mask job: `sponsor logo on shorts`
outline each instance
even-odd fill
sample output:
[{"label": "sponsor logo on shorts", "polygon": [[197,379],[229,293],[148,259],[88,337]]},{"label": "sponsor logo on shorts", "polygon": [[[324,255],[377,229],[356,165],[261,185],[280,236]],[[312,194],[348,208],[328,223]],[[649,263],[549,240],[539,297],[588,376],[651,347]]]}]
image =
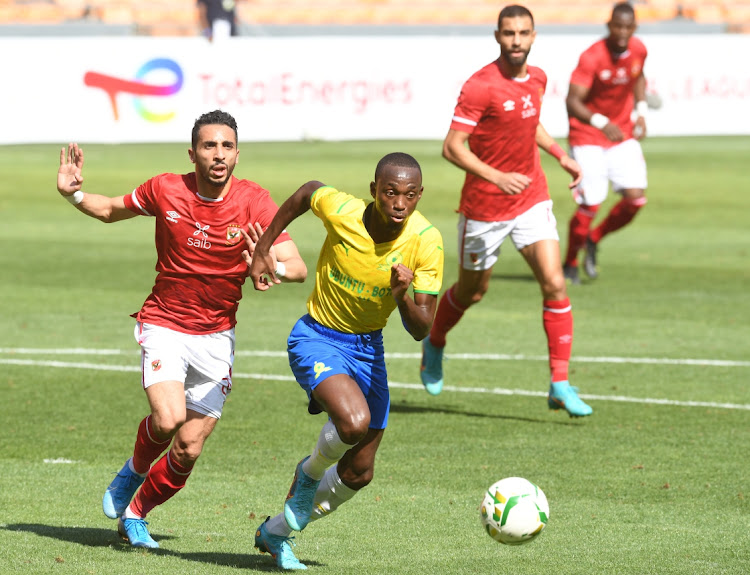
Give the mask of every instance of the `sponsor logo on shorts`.
[{"label": "sponsor logo on shorts", "polygon": [[323,373],[331,370],[332,368],[327,366],[322,362],[316,362],[314,365],[313,369],[315,373],[315,379],[316,379]]},{"label": "sponsor logo on shorts", "polygon": [[152,360],[151,365],[152,371],[156,372],[160,370],[162,366],[161,360],[158,359],[153,361]]}]

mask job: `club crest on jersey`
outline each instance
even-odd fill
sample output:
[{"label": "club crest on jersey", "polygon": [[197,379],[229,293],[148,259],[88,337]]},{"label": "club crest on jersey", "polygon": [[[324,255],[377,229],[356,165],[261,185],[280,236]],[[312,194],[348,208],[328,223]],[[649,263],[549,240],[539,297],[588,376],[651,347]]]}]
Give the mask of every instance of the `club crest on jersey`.
[{"label": "club crest on jersey", "polygon": [[152,360],[151,365],[152,371],[156,372],[160,370],[162,365],[161,360],[158,359],[153,361]]},{"label": "club crest on jersey", "polygon": [[234,245],[240,242],[242,238],[241,232],[242,228],[239,224],[231,224],[227,227],[226,234],[226,245]]},{"label": "club crest on jersey", "polygon": [[403,255],[398,251],[394,251],[386,256],[384,263],[378,265],[378,269],[382,271],[388,271],[395,265],[402,263],[403,259]]}]

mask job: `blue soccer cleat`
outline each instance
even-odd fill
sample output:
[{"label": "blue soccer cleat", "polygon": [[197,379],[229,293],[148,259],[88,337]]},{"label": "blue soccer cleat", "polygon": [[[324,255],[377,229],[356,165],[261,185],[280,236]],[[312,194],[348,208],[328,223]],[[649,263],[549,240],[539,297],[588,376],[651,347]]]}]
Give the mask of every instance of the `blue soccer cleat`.
[{"label": "blue soccer cleat", "polygon": [[422,355],[420,375],[423,384],[427,392],[432,395],[437,395],[442,391],[443,383],[443,372],[442,365],[444,348],[433,346],[428,337],[423,340],[422,345],[423,350]]},{"label": "blue soccer cleat", "polygon": [[278,567],[287,570],[305,570],[308,568],[296,558],[291,548],[293,538],[270,534],[267,530],[264,523],[257,528],[255,535],[255,547],[262,553],[269,553],[276,561]]},{"label": "blue soccer cleat", "polygon": [[295,473],[284,507],[284,516],[287,523],[290,528],[297,531],[303,530],[309,522],[314,503],[314,496],[321,481],[310,478],[303,470],[302,465],[310,457],[308,456],[299,462],[296,468]]},{"label": "blue soccer cleat", "polygon": [[144,482],[145,478],[131,471],[127,461],[121,470],[120,470],[107,489],[103,497],[102,504],[104,514],[111,519],[116,519],[122,515],[129,504],[138,487]]},{"label": "blue soccer cleat", "polygon": [[548,398],[548,404],[549,408],[554,410],[565,409],[571,417],[581,417],[591,415],[593,411],[591,407],[582,401],[577,394],[577,388],[571,386],[567,380],[565,381],[555,382],[551,383]]},{"label": "blue soccer cleat", "polygon": [[129,542],[131,546],[139,548],[159,548],[159,544],[151,537],[146,527],[147,523],[144,519],[124,519],[121,517],[118,522],[118,532],[121,537]]}]

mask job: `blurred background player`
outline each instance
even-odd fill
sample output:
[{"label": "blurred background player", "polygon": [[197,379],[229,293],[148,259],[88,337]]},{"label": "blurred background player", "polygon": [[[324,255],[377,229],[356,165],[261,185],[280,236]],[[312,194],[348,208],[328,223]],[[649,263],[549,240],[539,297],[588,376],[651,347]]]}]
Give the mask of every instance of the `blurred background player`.
[{"label": "blurred background player", "polygon": [[[645,162],[639,140],[646,136],[645,118],[648,107],[646,96],[646,81],[643,71],[647,51],[643,43],[633,35],[636,29],[635,11],[630,4],[623,2],[614,6],[608,26],[609,36],[595,43],[581,54],[577,67],[572,74],[566,103],[569,116],[569,142],[572,157],[579,163],[583,171],[583,178],[573,195],[579,207],[569,222],[568,246],[564,264],[564,275],[573,283],[580,283],[577,254],[585,247],[584,271],[591,278],[597,278],[597,246],[604,237],[630,223],[646,202],[647,175]],[[609,182],[622,197],[600,224],[591,231],[591,225],[608,194]],[[634,108],[638,119],[632,121]]]},{"label": "blurred background player", "polygon": [[237,35],[236,6],[236,0],[197,0],[200,24],[204,35],[212,42],[220,41],[230,37]]},{"label": "blurred background player", "polygon": [[[255,547],[271,554],[282,569],[307,569],[294,555],[289,543],[290,533],[304,529],[309,521],[329,515],[373,480],[375,456],[388,421],[390,402],[382,333],[390,314],[397,308],[404,328],[416,341],[426,337],[432,324],[443,273],[443,250],[441,234],[416,209],[423,192],[421,167],[410,154],[391,153],[382,158],[376,167],[374,181],[369,184],[373,201],[369,203],[314,180],[303,185],[283,204],[267,231],[258,241],[249,274],[257,290],[270,288],[269,276],[273,279],[274,263],[268,252],[272,241],[289,223],[311,209],[322,221],[328,233],[317,262],[315,287],[307,302],[308,313],[295,324],[288,339],[289,362],[298,384],[307,392],[310,413],[326,412],[329,418],[323,427],[313,452],[298,463],[283,513],[268,519],[256,529]],[[413,298],[407,293],[413,287]]]},{"label": "blurred background player", "polygon": [[[152,412],[139,425],[133,453],[106,490],[102,504],[105,515],[118,520],[118,533],[134,547],[160,547],[147,531],[145,515],[183,488],[207,439],[215,427],[232,386],[231,373],[234,355],[236,312],[255,242],[278,211],[268,192],[255,183],[232,177],[238,158],[237,124],[232,116],[219,110],[202,115],[194,124],[189,157],[196,170],[186,175],[160,174],[136,188],[130,195],[111,197],[81,192],[84,155],[76,143],[61,149],[57,188],[81,212],[109,224],[142,215],[156,218],[157,275],[153,290],[136,316],[135,336],[142,349],[142,382]],[[270,257],[278,275],[299,283],[306,278],[306,267],[290,237],[284,231],[278,238]],[[169,451],[152,466],[153,462],[169,447]]]},{"label": "blurred background player", "polygon": [[430,336],[423,341],[421,379],[429,394],[439,394],[443,385],[442,361],[447,332],[455,326],[469,307],[479,302],[488,289],[493,267],[499,257],[501,244],[509,236],[530,267],[541,289],[543,298],[543,325],[547,336],[551,379],[547,404],[552,409],[564,408],[572,416],[587,416],[593,411],[578,396],[575,388],[569,385],[568,371],[573,335],[573,319],[560,260],[559,239],[546,179],[541,167],[539,147],[554,156],[573,177],[572,187],[578,183],[581,176],[579,165],[565,153],[538,121],[547,78],[540,68],[527,65],[527,58],[536,35],[532,13],[524,6],[510,5],[500,11],[495,38],[500,46],[500,57],[474,74],[463,86],[443,148],[444,157],[467,173],[460,198],[458,232],[460,265],[458,281],[442,295]]}]

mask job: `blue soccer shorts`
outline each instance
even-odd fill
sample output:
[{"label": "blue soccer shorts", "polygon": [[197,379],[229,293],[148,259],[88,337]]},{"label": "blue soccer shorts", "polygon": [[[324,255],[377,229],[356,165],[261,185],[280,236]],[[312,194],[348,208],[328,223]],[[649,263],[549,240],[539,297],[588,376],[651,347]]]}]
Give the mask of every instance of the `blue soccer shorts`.
[{"label": "blue soccer shorts", "polygon": [[369,427],[373,429],[386,429],[390,406],[390,397],[384,355],[383,339],[381,330],[363,334],[348,334],[323,326],[309,315],[305,315],[297,321],[288,338],[288,354],[290,366],[298,383],[305,391],[309,399],[313,390],[320,382],[333,375],[346,374],[356,382],[366,399],[370,412],[371,419]]}]

